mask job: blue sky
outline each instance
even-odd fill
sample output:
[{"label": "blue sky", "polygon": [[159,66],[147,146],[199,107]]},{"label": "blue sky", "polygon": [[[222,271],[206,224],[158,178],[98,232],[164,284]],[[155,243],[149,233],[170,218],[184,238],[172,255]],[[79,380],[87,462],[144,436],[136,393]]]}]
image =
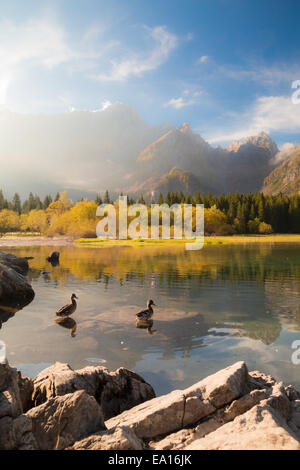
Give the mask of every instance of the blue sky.
[{"label": "blue sky", "polygon": [[99,110],[113,102],[129,103],[149,124],[159,124],[167,120],[178,126],[183,122],[188,122],[192,128],[213,144],[227,145],[230,141],[265,130],[281,145],[287,142],[299,143],[300,105],[292,102],[292,82],[300,79],[300,38],[299,31],[300,3],[293,0],[264,0],[260,1],[236,0],[70,0],[35,1],[11,0],[1,3],[0,24],[0,107],[24,113],[45,113],[68,112],[76,109]]}]

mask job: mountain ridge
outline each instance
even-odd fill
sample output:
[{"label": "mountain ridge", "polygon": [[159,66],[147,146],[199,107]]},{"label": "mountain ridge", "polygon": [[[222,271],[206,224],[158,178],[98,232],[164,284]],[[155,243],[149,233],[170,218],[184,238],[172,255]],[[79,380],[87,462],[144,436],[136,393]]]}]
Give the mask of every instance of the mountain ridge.
[{"label": "mountain ridge", "polygon": [[[255,192],[261,189],[265,179],[277,165],[274,158],[278,151],[276,143],[265,133],[247,137],[239,142],[234,142],[227,148],[213,147],[201,136],[193,132],[188,123],[184,123],[178,128],[167,122],[157,126],[148,125],[131,106],[126,104],[116,103],[101,111],[76,111],[62,114],[48,115],[23,115],[7,111],[0,112],[0,159],[1,163],[0,186],[6,194],[36,192],[44,189],[45,193],[67,190],[76,198],[83,194],[103,193],[106,189],[115,193],[126,190],[131,195],[143,190],[148,193],[160,190],[186,188],[191,191],[197,184],[197,190],[201,192],[210,191],[217,194],[224,192]],[[175,166],[178,170],[173,174],[169,173]]]}]

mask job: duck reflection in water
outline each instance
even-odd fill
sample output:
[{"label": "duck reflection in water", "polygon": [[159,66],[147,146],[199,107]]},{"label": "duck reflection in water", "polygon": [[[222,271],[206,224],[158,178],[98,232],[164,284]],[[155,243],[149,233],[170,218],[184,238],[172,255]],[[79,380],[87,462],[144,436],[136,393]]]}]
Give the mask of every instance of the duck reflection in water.
[{"label": "duck reflection in water", "polygon": [[64,328],[69,329],[71,330],[70,334],[72,338],[76,337],[77,323],[73,318],[66,316],[64,317],[60,317],[55,320],[56,323],[60,326]]},{"label": "duck reflection in water", "polygon": [[145,329],[147,329],[147,331],[149,334],[153,334],[158,330],[153,330],[152,328],[154,323],[152,319],[141,319],[137,318],[136,323],[136,328]]},{"label": "duck reflection in water", "polygon": [[20,306],[15,307],[9,306],[4,306],[0,305],[0,330],[2,327],[3,323],[7,322],[10,318],[14,317],[15,313],[22,309],[21,308]]}]

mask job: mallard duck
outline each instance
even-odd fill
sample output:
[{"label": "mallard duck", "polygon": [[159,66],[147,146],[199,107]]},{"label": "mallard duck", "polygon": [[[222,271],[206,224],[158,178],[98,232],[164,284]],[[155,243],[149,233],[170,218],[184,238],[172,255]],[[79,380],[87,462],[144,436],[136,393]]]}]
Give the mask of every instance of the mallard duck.
[{"label": "mallard duck", "polygon": [[77,307],[77,304],[75,299],[77,299],[79,298],[75,295],[77,294],[72,293],[71,298],[71,303],[66,305],[59,309],[56,313],[57,316],[68,316],[74,313]]},{"label": "mallard duck", "polygon": [[152,308],[152,305],[157,305],[152,301],[154,300],[148,300],[147,307],[148,308],[136,314],[137,319],[140,320],[146,320],[150,319],[153,315],[154,312]]}]

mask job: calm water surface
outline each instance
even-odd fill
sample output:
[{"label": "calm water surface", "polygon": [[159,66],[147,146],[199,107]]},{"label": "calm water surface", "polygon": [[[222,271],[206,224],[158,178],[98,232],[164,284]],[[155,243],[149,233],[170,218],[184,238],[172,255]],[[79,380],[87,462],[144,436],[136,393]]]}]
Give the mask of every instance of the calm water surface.
[{"label": "calm water surface", "polygon": [[[260,369],[300,388],[300,365],[292,365],[291,358],[293,341],[300,338],[300,244],[257,245],[248,246],[209,246],[198,252],[188,252],[181,248],[109,248],[57,247],[61,254],[60,266],[52,267],[45,259],[56,247],[1,248],[1,250],[21,256],[35,256],[30,262],[29,279],[36,293],[34,301],[2,324],[0,339],[6,342],[10,364],[20,368],[25,375],[34,376],[41,370],[56,361],[67,362],[75,369],[91,365],[103,365],[113,370],[123,365],[139,373],[153,385],[157,395],[188,386],[202,378],[238,360],[245,360],[251,370]],[[71,330],[55,323],[55,311],[68,302],[72,291],[79,295],[78,308],[72,317],[76,323],[76,337],[71,336]],[[158,306],[155,310],[152,334],[135,326],[135,313],[144,307],[148,298],[152,298]]]}]

